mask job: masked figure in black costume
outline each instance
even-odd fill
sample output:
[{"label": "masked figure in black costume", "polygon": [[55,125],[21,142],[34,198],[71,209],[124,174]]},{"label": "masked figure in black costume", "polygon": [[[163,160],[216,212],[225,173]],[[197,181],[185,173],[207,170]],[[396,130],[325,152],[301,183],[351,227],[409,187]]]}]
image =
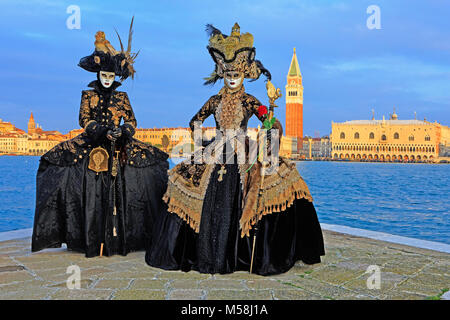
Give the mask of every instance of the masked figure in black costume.
[{"label": "masked figure in black costume", "polygon": [[[252,263],[254,233],[257,231],[252,272],[262,275],[286,273],[299,259],[308,264],[320,263],[320,256],[324,254],[323,237],[309,190],[292,161],[276,156],[278,168],[274,174],[261,176],[260,163],[252,165],[249,159],[249,147],[245,151],[247,159],[244,163],[237,161],[236,149],[223,148],[222,163],[195,163],[196,155],[174,167],[170,172],[168,186],[164,199],[168,206],[169,213],[162,214],[159,226],[155,231],[151,250],[147,250],[146,261],[149,265],[170,270],[197,270],[203,273],[229,273],[240,270],[249,270]],[[256,80],[263,73],[270,81],[270,74],[256,58],[252,34],[246,33],[241,35],[239,25],[235,24],[229,37],[210,25],[206,26],[210,36],[208,50],[217,66],[206,84],[214,83],[223,78],[225,85],[218,94],[211,97],[191,120],[190,126],[193,131],[196,122],[203,122],[209,115],[214,115],[217,129],[221,132],[232,130],[246,131],[249,118],[254,114],[262,121],[266,120],[259,100],[244,91],[243,82],[245,78]],[[205,149],[214,150],[223,142],[225,134],[217,136]],[[277,119],[273,126],[282,136],[282,127]],[[226,160],[234,158],[231,164]]]},{"label": "masked figure in black costume", "polygon": [[79,121],[84,132],[76,137],[61,143],[42,156],[37,175],[37,189],[36,206],[32,244],[32,252],[47,248],[60,247],[62,243],[66,243],[69,250],[83,252],[88,257],[118,254],[125,255],[129,252],[147,248],[150,244],[153,225],[164,203],[162,198],[167,186],[168,155],[158,149],[133,138],[137,123],[127,93],[115,90],[121,83],[114,80],[117,75],[122,80],[134,75],[133,63],[136,55],[130,53],[131,47],[130,39],[127,51],[116,51],[105,38],[102,31],[96,33],[95,52],[80,60],[79,66],[88,71],[97,73],[97,79],[88,85],[91,89],[82,92]]}]

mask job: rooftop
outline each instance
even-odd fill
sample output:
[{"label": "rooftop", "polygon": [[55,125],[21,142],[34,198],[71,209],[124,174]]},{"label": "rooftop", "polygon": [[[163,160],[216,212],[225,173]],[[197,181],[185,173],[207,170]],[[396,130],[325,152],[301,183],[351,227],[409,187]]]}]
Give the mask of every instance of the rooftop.
[{"label": "rooftop", "polygon": [[390,125],[409,125],[413,124],[418,125],[429,125],[434,124],[426,121],[411,119],[413,120],[355,120],[347,121],[337,124],[345,124],[366,125],[378,125],[383,123]]}]

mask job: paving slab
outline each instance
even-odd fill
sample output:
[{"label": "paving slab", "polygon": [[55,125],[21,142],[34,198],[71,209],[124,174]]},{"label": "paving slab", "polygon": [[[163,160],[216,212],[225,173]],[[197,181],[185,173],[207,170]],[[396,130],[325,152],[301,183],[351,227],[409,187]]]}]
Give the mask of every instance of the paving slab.
[{"label": "paving slab", "polygon": [[[195,272],[168,271],[148,266],[144,260],[145,252],[134,252],[124,256],[85,258],[84,254],[68,251],[65,247],[46,250],[35,253],[30,252],[30,238],[11,240],[0,242],[0,300],[12,299],[77,300],[110,299],[182,299],[281,300],[306,300],[311,299],[334,300],[382,300],[450,299],[450,254],[442,251],[437,251],[325,230],[324,234],[326,255],[320,264],[307,265],[300,261],[290,270],[284,274],[265,277],[241,271],[226,275],[218,274],[212,275]],[[80,289],[68,289],[67,279],[74,274],[66,272],[69,266],[78,266],[80,273]],[[369,288],[368,281],[375,269],[379,270],[380,288]]]}]

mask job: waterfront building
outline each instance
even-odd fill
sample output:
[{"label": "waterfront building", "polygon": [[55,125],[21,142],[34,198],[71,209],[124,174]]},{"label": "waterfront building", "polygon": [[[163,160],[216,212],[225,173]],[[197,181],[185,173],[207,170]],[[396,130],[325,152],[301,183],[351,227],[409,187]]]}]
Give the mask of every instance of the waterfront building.
[{"label": "waterfront building", "polygon": [[13,124],[9,122],[5,122],[0,118],[0,154],[13,154],[19,152],[26,152],[27,148],[26,144],[27,136],[26,132],[20,129],[16,128]]},{"label": "waterfront building", "polygon": [[450,127],[446,126],[440,126],[440,139],[438,147],[439,149],[439,157],[442,158],[446,158],[450,160]]},{"label": "waterfront building", "polygon": [[30,118],[28,122],[28,130],[27,149],[26,153],[33,155],[41,155],[45,153],[61,142],[67,140],[68,136],[61,133],[57,131],[44,131],[41,126],[36,123],[34,119],[33,113],[31,113]]},{"label": "waterfront building", "polygon": [[394,110],[388,121],[383,115],[383,120],[353,120],[340,123],[332,122],[332,155],[334,159],[366,160],[389,161],[435,161],[440,155],[440,149],[450,147],[449,127],[442,125],[437,122],[430,122],[425,120],[400,120]]},{"label": "waterfront building", "polygon": [[0,133],[0,154],[24,154],[28,152],[28,136],[24,131],[18,132]]},{"label": "waterfront building", "polygon": [[303,140],[302,145],[302,149],[300,153],[300,158],[305,159],[316,159],[331,158],[331,141],[328,136],[320,137],[316,137],[312,138],[312,137],[305,136],[302,140]]},{"label": "waterfront building", "polygon": [[167,152],[177,145],[186,141],[186,143],[191,143],[191,134],[190,128],[176,127],[169,128],[140,128],[136,129],[135,138],[137,139],[155,146]]},{"label": "waterfront building", "polygon": [[15,139],[15,144],[16,148],[14,152],[15,153],[20,154],[24,154],[28,153],[29,148],[28,143],[29,138],[27,134],[24,131],[23,134],[18,135]]},{"label": "waterfront building", "polygon": [[12,132],[16,129],[14,125],[13,124],[9,122],[4,122],[1,118],[0,120],[0,134],[8,133]]},{"label": "waterfront building", "polygon": [[74,129],[68,132],[70,133],[67,134],[67,138],[70,139],[74,138],[75,137],[84,132],[84,129],[82,128],[78,129]]},{"label": "waterfront building", "polygon": [[31,138],[27,139],[27,154],[34,155],[40,155],[44,154],[58,144],[67,139],[62,139],[57,137],[49,136],[41,136],[37,138]]},{"label": "waterfront building", "polygon": [[9,133],[5,133],[0,135],[0,152],[3,153],[7,153],[7,154],[15,152],[16,148],[16,141],[15,143],[16,135],[14,134]]},{"label": "waterfront building", "polygon": [[64,135],[57,131],[45,131],[35,122],[33,114],[31,113],[28,123],[28,133],[22,130],[17,128],[9,122],[4,122],[0,119],[0,154],[37,155],[42,155],[59,143],[67,139],[67,135]]},{"label": "waterfront building", "polygon": [[281,141],[279,152],[280,156],[288,158],[292,158],[297,156],[298,155],[297,144],[297,138],[282,136]]}]

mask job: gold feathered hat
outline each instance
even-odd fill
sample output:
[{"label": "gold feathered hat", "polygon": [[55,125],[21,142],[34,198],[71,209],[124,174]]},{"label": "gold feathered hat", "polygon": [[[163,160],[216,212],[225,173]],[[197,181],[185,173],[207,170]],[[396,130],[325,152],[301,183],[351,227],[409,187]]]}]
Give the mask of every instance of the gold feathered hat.
[{"label": "gold feathered hat", "polygon": [[131,53],[131,46],[132,40],[134,16],[131,21],[129,32],[127,49],[125,51],[120,36],[116,30],[121,49],[120,51],[116,50],[106,38],[104,31],[98,31],[95,35],[95,50],[92,54],[81,59],[78,65],[82,68],[91,72],[108,71],[115,72],[119,77],[120,75],[122,81],[126,79],[130,75],[133,79],[135,73],[134,64],[135,60],[139,53]]},{"label": "gold feathered hat", "polygon": [[253,46],[253,35],[249,33],[240,34],[240,27],[238,23],[235,23],[229,36],[226,35],[209,23],[205,28],[209,36],[209,44],[207,48],[211,56],[216,64],[215,69],[211,75],[206,80],[205,84],[213,84],[218,80],[223,78],[224,73],[231,70],[236,71],[243,72],[245,78],[256,80],[263,74],[270,80],[271,78],[270,72],[265,68],[259,60],[255,60],[255,49]]}]

